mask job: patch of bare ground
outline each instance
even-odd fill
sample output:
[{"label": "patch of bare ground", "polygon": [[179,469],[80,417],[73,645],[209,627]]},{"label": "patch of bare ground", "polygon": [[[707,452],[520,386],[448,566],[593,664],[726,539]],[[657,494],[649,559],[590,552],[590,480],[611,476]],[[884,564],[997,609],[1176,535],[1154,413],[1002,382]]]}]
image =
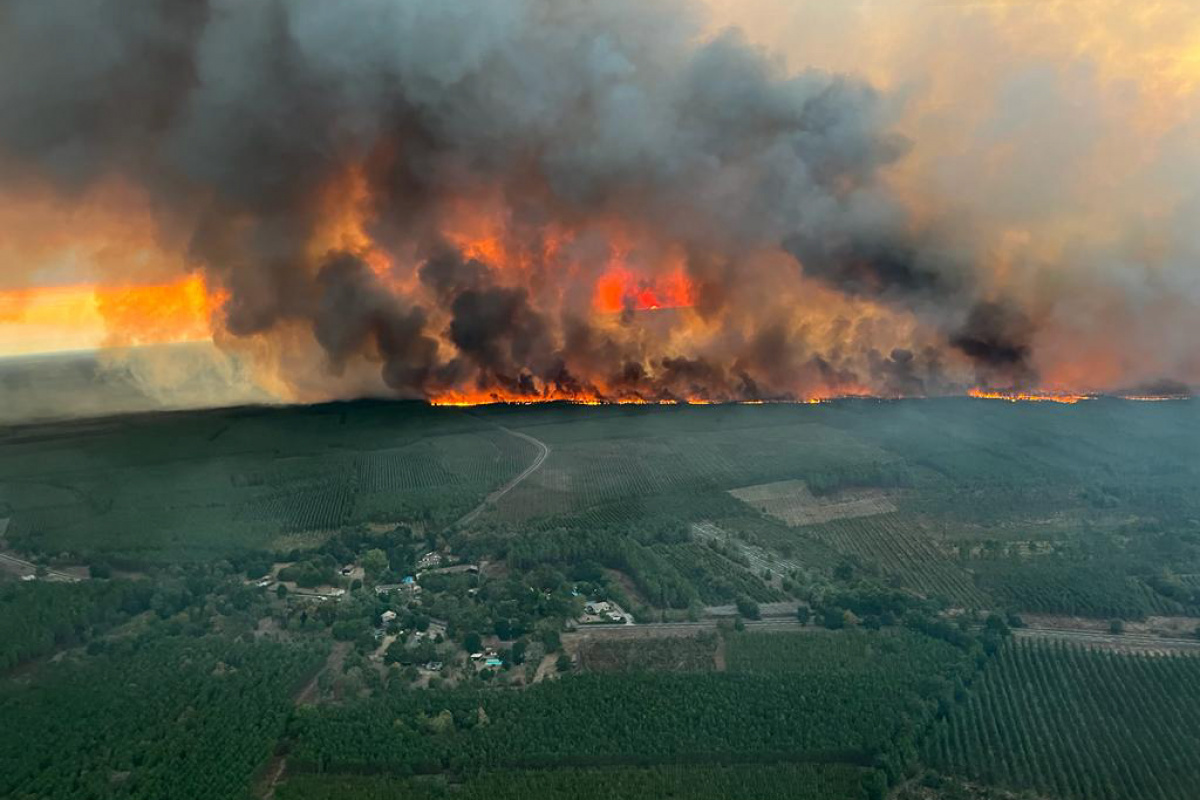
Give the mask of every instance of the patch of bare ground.
[{"label": "patch of bare ground", "polygon": [[756,509],[771,516],[792,527],[820,524],[838,519],[862,517],[894,512],[898,509],[885,491],[873,489],[845,490],[828,496],[815,497],[804,481],[798,479],[751,486],[730,490],[729,494]]},{"label": "patch of bare ground", "polygon": [[[325,663],[295,695],[293,701],[296,706],[317,704],[321,701],[318,695],[320,676],[326,672],[334,674],[340,673],[346,656],[351,646],[349,642],[338,642],[333,646]],[[274,799],[276,789],[286,773],[287,765],[287,754],[275,753],[263,770],[260,778],[256,783],[253,794],[265,800]]]},{"label": "patch of bare ground", "polygon": [[[765,603],[759,604],[759,614],[762,619],[796,618],[797,613],[800,604],[794,601],[783,601],[785,602]],[[735,605],[722,605],[720,606],[708,606],[704,609],[706,617],[721,618],[735,618],[739,613]]]},{"label": "patch of bare ground", "polygon": [[335,675],[340,673],[346,656],[351,646],[350,642],[337,642],[332,649],[323,668],[317,671],[312,678],[297,694],[293,700],[296,705],[310,705],[319,703],[320,699],[318,695],[319,679],[323,673],[328,672]]},{"label": "patch of bare ground", "polygon": [[730,534],[712,522],[705,521],[693,524],[691,530],[694,536],[701,541],[710,542],[731,547],[745,558],[751,570],[756,574],[770,572],[772,576],[771,585],[775,588],[782,589],[780,575],[804,568],[801,562],[783,557],[773,552],[758,546],[750,544]]},{"label": "patch of bare ground", "polygon": [[[1123,622],[1124,633],[1172,638],[1195,638],[1195,633],[1200,623],[1200,618],[1179,616],[1150,616],[1144,620]],[[1022,618],[1027,625],[1032,628],[1075,631],[1092,631],[1109,633],[1111,620],[1063,615],[1031,614],[1021,614]]]},{"label": "patch of bare ground", "polygon": [[275,754],[271,758],[262,772],[253,792],[254,796],[269,800],[274,798],[276,789],[284,774],[287,764],[287,757],[282,754]]},{"label": "patch of bare ground", "polygon": [[557,665],[558,654],[554,653],[549,653],[542,658],[535,672],[532,682],[536,684],[548,679],[554,679],[558,676]]},{"label": "patch of bare ground", "polygon": [[1150,617],[1143,621],[1123,622],[1122,633],[1113,633],[1108,620],[1060,615],[1023,614],[1024,627],[1014,631],[1019,638],[1063,640],[1098,649],[1120,652],[1151,654],[1193,653],[1200,656],[1200,638],[1195,635],[1198,619],[1184,617]]},{"label": "patch of bare ground", "polygon": [[1045,639],[1070,642],[1093,649],[1127,653],[1137,653],[1147,655],[1168,655],[1183,654],[1200,656],[1200,638],[1182,639],[1132,633],[1115,634],[1086,630],[1023,628],[1013,631],[1016,637],[1026,639]]}]

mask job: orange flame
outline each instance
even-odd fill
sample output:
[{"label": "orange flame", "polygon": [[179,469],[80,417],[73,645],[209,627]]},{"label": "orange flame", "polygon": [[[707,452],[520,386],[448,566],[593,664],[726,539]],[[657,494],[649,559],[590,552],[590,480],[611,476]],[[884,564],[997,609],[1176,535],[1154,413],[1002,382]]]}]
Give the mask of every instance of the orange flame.
[{"label": "orange flame", "polygon": [[654,310],[694,306],[694,292],[691,282],[680,268],[659,279],[639,279],[627,268],[618,266],[612,268],[599,278],[596,284],[594,296],[594,306],[598,312],[608,314],[619,313],[628,307],[638,310]]},{"label": "orange flame", "polygon": [[200,275],[194,274],[170,283],[120,286],[84,285],[29,288],[0,292],[0,353],[15,354],[90,349],[99,347],[162,344],[209,340],[212,335],[212,318],[226,297],[223,292],[211,290]]},{"label": "orange flame", "polygon": [[1065,404],[1073,404],[1091,399],[1091,395],[1079,394],[1042,392],[1024,392],[987,390],[979,388],[973,388],[968,391],[968,395],[973,398],[999,400],[1010,402],[1047,402]]}]

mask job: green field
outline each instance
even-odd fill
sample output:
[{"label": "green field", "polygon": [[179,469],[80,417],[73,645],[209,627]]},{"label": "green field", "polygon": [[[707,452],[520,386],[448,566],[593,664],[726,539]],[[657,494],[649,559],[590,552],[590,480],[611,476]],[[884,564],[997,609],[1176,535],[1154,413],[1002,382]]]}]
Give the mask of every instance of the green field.
[{"label": "green field", "polygon": [[130,563],[213,558],[231,552],[268,548],[292,534],[335,531],[359,524],[408,522],[444,526],[472,508],[489,491],[517,474],[532,458],[534,446],[465,414],[412,404],[360,403],[339,406],[276,409],[256,408],[166,414],[7,429],[0,437],[0,518],[9,518],[7,539],[23,547],[48,553],[100,554]]},{"label": "green field", "polygon": [[219,800],[244,797],[246,784],[272,750],[291,710],[291,696],[321,663],[321,653],[312,649],[168,638],[139,647],[129,645],[81,663],[69,663],[47,670],[33,686],[12,683],[0,687],[0,796],[8,798],[72,797]]},{"label": "green field", "polygon": [[[1184,799],[1200,773],[1199,658],[1128,653],[1186,653],[1200,617],[1200,404],[1095,400],[1069,407],[948,399],[793,406],[432,408],[416,403],[360,402],[289,408],[241,408],[6,427],[0,442],[0,796],[130,798],[320,798],[630,797],[975,798],[1025,790],[1053,800]],[[585,604],[604,601],[659,629],[620,631],[584,616]],[[1023,635],[1089,641],[1115,653],[1031,643]],[[1046,632],[1066,618],[1075,632]]]},{"label": "green field", "polygon": [[726,800],[733,797],[748,800],[859,800],[868,796],[863,788],[864,770],[846,765],[767,764],[716,767],[691,765],[684,767],[628,768],[499,771],[456,784],[380,777],[330,776],[299,776],[282,786],[276,796],[283,800],[432,800],[449,797],[465,800],[524,800],[535,797],[544,800],[654,800],[671,797],[690,798],[694,800]]},{"label": "green field", "polygon": [[[532,435],[551,449],[545,463],[475,519],[468,534],[504,541],[522,558],[544,559],[542,536],[603,532],[604,546],[595,559],[632,574],[647,607],[727,603],[744,594],[766,603],[788,595],[760,573],[785,577],[796,570],[826,574],[848,559],[864,573],[961,607],[1137,618],[1150,614],[1189,614],[1200,609],[1195,592],[1174,591],[1170,575],[1200,573],[1199,417],[1196,402],[1144,403],[1099,399],[1070,407],[949,399],[899,402],[847,401],[815,406],[613,407],[489,407],[471,410],[431,408],[411,403],[366,402],[299,408],[249,408],[10,427],[0,434],[0,512],[10,545],[48,557],[102,558],[133,566],[265,550],[284,553],[363,524],[406,524],[436,534],[455,532],[454,522],[534,461],[537,447],[497,426]],[[759,510],[728,493],[790,481],[805,490],[786,506],[797,519],[830,519],[801,525]],[[700,546],[688,532],[696,525],[714,525],[729,546],[721,550]],[[883,512],[842,516],[861,492],[874,492]],[[739,542],[755,548],[750,570]]]},{"label": "green field", "polygon": [[580,675],[538,684],[522,692],[442,691],[388,693],[388,697],[303,712],[296,721],[294,760],[315,772],[385,771],[400,775],[506,768],[803,761],[871,766],[914,752],[918,736],[957,681],[970,677],[975,667],[964,651],[940,641],[909,632],[736,635],[729,643],[729,672],[632,672]]},{"label": "green field", "polygon": [[986,670],[967,700],[939,725],[928,746],[930,761],[942,770],[992,784],[1047,793],[1054,797],[1105,800],[1182,800],[1196,796],[1196,777],[1200,772],[1200,657],[1156,657],[1096,652],[1070,646],[1020,643],[1007,648]]}]

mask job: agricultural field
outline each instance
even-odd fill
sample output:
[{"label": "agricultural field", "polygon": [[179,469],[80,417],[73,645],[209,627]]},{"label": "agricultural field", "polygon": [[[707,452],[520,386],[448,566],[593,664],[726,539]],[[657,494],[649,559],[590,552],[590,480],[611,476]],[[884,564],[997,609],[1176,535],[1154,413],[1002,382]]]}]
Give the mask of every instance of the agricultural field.
[{"label": "agricultural field", "polygon": [[[0,728],[0,796],[367,798],[525,796],[535,784],[548,797],[726,796],[735,785],[764,798],[1002,797],[1023,790],[1056,800],[1135,797],[1130,788],[1150,780],[1147,797],[1175,800],[1195,770],[1190,729],[1192,631],[1200,629],[1200,427],[1193,402],[1152,404],[1096,400],[1069,409],[960,399],[898,402],[842,401],[814,406],[432,408],[414,403],[357,402],[300,408],[248,408],[13,426],[0,431],[0,557],[0,713],[16,727]],[[615,603],[635,620],[612,636],[585,621],[587,602]],[[1081,718],[1091,730],[1140,732],[1082,739],[1067,729]]]},{"label": "agricultural field", "polygon": [[841,519],[808,528],[807,533],[823,542],[836,552],[855,556],[863,563],[875,565],[887,575],[894,575],[904,585],[927,596],[945,598],[957,605],[980,608],[989,606],[987,594],[979,589],[972,574],[939,550],[937,540],[926,533],[915,520],[893,513],[861,518]]},{"label": "agricultural field", "polygon": [[790,480],[730,490],[730,494],[748,505],[790,526],[814,525],[834,520],[859,518],[894,512],[896,507],[887,495],[877,490],[850,490],[833,495],[819,498],[814,495],[804,481]]},{"label": "agricultural field", "polygon": [[640,671],[701,672],[714,670],[716,652],[721,645],[719,637],[709,630],[693,636],[647,638],[639,637],[618,638],[606,637],[585,638],[576,651],[579,667],[588,672],[636,672]]},{"label": "agricultural field", "polygon": [[1151,656],[1097,652],[1065,644],[1017,642],[1006,647],[973,685],[966,700],[939,724],[927,745],[929,762],[944,772],[1015,789],[1028,789],[1054,797],[1105,800],[1180,800],[1195,797],[1196,777],[1200,772],[1200,658],[1193,656]]},{"label": "agricultural field", "polygon": [[385,771],[397,774],[449,772],[465,773],[480,769],[606,765],[666,765],[697,762],[806,762],[860,765],[885,764],[914,751],[916,738],[955,683],[974,672],[974,664],[963,649],[913,632],[889,632],[803,635],[739,634],[728,642],[729,673],[644,671],[576,675],[538,684],[518,693],[466,690],[392,693],[387,698],[302,711],[296,721],[293,761],[313,771]]},{"label": "agricultural field", "polygon": [[734,796],[764,800],[862,800],[867,797],[863,779],[869,772],[849,765],[753,764],[730,766],[689,765],[685,767],[612,768],[498,771],[459,783],[432,782],[426,779],[398,780],[394,778],[302,775],[291,779],[280,787],[276,795],[281,800],[433,800],[452,796],[464,800],[527,800],[534,797],[544,800],[658,800],[665,797],[685,797],[694,800],[725,800]]},{"label": "agricultural field", "polygon": [[60,797],[147,798],[211,800],[241,798],[251,777],[270,753],[287,720],[293,694],[324,660],[322,652],[309,648],[168,637],[136,648],[119,648],[78,663],[65,663],[42,671],[31,684],[11,683],[0,687],[0,796],[13,798]]},{"label": "agricultural field", "polygon": [[410,404],[358,403],[308,408],[256,408],[169,414],[14,428],[0,434],[0,518],[8,519],[6,540],[28,551],[55,554],[66,552],[136,563],[180,559],[203,559],[263,547],[281,536],[330,532],[365,523],[429,522],[445,526],[476,505],[491,489],[518,474],[532,458],[533,445],[463,413]]}]

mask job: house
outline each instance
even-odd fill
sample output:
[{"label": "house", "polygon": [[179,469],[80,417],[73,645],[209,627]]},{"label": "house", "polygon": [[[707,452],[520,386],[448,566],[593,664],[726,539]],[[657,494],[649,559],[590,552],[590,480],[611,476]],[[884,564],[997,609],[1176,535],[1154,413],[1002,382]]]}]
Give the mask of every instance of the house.
[{"label": "house", "polygon": [[383,625],[387,625],[397,619],[397,613],[391,610],[387,610],[381,614],[381,620]]},{"label": "house", "polygon": [[417,565],[419,569],[426,569],[440,566],[443,560],[441,554],[434,552],[430,552],[421,557]]},{"label": "house", "polygon": [[503,662],[500,658],[493,657],[489,658],[485,661],[485,667],[503,667]]},{"label": "house", "polygon": [[606,601],[593,601],[586,604],[584,608],[585,613],[592,615],[599,615],[607,613],[611,611],[611,605]]}]

